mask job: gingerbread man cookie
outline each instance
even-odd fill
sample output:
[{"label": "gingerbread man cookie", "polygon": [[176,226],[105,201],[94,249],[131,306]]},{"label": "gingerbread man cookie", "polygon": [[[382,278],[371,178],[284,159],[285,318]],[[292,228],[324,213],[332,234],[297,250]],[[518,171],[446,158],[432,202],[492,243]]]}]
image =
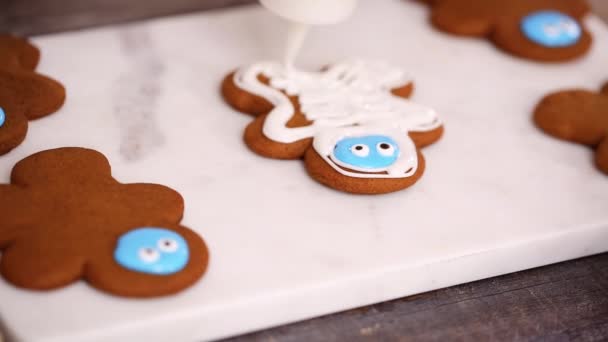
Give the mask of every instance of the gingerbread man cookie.
[{"label": "gingerbread man cookie", "polygon": [[376,194],[392,192],[406,188],[414,184],[424,172],[425,162],[419,149],[433,143],[439,139],[443,131],[442,123],[433,109],[407,100],[413,89],[413,82],[401,71],[381,62],[346,61],[317,72],[306,72],[290,69],[274,63],[259,63],[240,69],[226,77],[222,85],[222,93],[227,102],[238,110],[257,117],[245,130],[244,140],[253,151],[263,156],[279,159],[304,159],[306,169],[313,178],[330,187],[346,192],[362,194]]},{"label": "gingerbread man cookie", "polygon": [[54,80],[35,72],[40,56],[39,50],[24,39],[6,35],[0,35],[0,155],[5,154],[20,144],[25,138],[28,126],[28,120],[37,119],[55,112],[63,105],[65,98],[65,89],[61,84]]},{"label": "gingerbread man cookie", "polygon": [[443,31],[457,35],[491,39],[497,47],[507,52],[520,57],[541,61],[554,62],[570,60],[583,55],[590,49],[592,38],[582,22],[583,17],[589,12],[589,7],[585,0],[426,0],[420,0],[430,5],[432,9],[431,20],[435,27]]},{"label": "gingerbread man cookie", "polygon": [[599,93],[583,90],[572,90],[560,91],[549,95],[542,99],[535,109],[534,120],[537,126],[547,133],[557,138],[589,146],[595,149],[595,161],[598,168],[608,175],[608,82]]},{"label": "gingerbread man cookie", "polygon": [[0,184],[0,274],[14,285],[30,289],[45,290],[61,287],[83,279],[98,289],[121,296],[142,297],[160,296],[175,293],[193,284],[204,274],[208,261],[208,250],[203,240],[193,231],[180,225],[184,209],[183,198],[172,189],[156,184],[121,184],[112,177],[109,163],[103,155],[95,151],[82,148],[61,148],[37,153],[17,162],[12,171],[10,184]]}]

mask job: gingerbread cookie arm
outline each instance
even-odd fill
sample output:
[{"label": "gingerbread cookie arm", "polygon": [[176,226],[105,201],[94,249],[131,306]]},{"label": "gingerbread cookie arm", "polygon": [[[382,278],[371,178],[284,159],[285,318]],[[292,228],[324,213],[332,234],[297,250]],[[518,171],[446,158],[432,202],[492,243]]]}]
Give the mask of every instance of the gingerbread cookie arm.
[{"label": "gingerbread cookie arm", "polygon": [[413,81],[403,85],[403,86],[391,89],[391,93],[396,96],[402,98],[407,99],[411,97],[414,91],[414,85]]},{"label": "gingerbread cookie arm", "polygon": [[[168,223],[172,224],[177,223],[182,219],[184,208],[184,200],[177,192],[165,186],[154,184],[123,184],[117,183],[117,187],[114,191],[115,200],[125,203],[125,207],[120,210],[125,222],[134,222],[131,224],[137,224],[131,217],[137,218],[142,217],[146,217],[146,222],[138,221],[140,225],[159,223]],[[145,198],[149,200],[145,201],[140,200]]]},{"label": "gingerbread cookie arm", "polygon": [[128,225],[143,224],[147,222],[141,222],[141,217],[146,217],[146,220],[155,223],[176,223],[181,220],[184,208],[183,198],[175,191],[165,186],[154,184],[137,183],[133,184],[122,184],[113,179],[109,162],[101,153],[91,150],[80,148],[63,148],[35,154],[17,163],[13,169],[11,176],[12,183],[23,188],[41,186],[70,194],[68,190],[74,188],[74,184],[85,187],[104,187],[97,191],[97,195],[90,198],[90,202],[98,202],[101,206],[118,202],[124,204],[113,211],[114,222]]},{"label": "gingerbread cookie arm", "polygon": [[[443,135],[444,129],[443,125],[440,126],[429,131],[413,131],[409,132],[409,135],[419,149],[430,145],[434,143],[440,139]],[[392,89],[391,92],[394,95],[402,98],[407,99],[413,94],[414,88],[414,83],[410,82],[404,86]]]},{"label": "gingerbread cookie arm", "polygon": [[4,34],[0,34],[0,68],[5,69],[20,68],[32,71],[35,69],[38,64],[40,57],[40,51],[25,39]]},{"label": "gingerbread cookie arm", "polygon": [[[30,289],[45,290],[61,287],[69,284],[80,278],[86,261],[86,256],[76,254],[71,251],[60,251],[59,248],[65,248],[64,243],[60,246],[54,245],[48,240],[42,237],[25,236],[11,243],[3,252],[0,262],[0,273],[10,282],[17,286]],[[71,241],[77,244],[78,241]]]},{"label": "gingerbread cookie arm", "polygon": [[439,29],[448,33],[464,36],[480,37],[484,37],[492,33],[495,17],[492,12],[487,10],[486,6],[475,7],[471,6],[466,6],[461,3],[454,1],[446,1],[438,0],[436,1],[428,2],[432,7],[431,22]]},{"label": "gingerbread cookie arm", "polygon": [[444,130],[443,124],[433,130],[424,132],[409,132],[409,136],[414,142],[418,148],[423,148],[433,144],[439,140],[443,136]]},{"label": "gingerbread cookie arm", "polygon": [[[265,114],[271,111],[273,107],[271,103],[262,97],[258,96],[238,87],[234,82],[235,72],[232,72],[225,77],[221,86],[221,93],[226,102],[232,106],[235,109],[241,112],[255,116]],[[268,83],[268,80],[260,76],[260,81]]]},{"label": "gingerbread cookie arm", "polygon": [[61,187],[82,183],[90,182],[93,180],[97,181],[101,179],[111,180],[115,182],[111,177],[111,168],[109,162],[104,155],[96,151],[84,148],[70,147],[61,148],[43,151],[33,154],[16,163],[11,172],[11,183],[24,188],[31,187],[36,187],[41,185],[48,186],[53,184],[57,184]]}]

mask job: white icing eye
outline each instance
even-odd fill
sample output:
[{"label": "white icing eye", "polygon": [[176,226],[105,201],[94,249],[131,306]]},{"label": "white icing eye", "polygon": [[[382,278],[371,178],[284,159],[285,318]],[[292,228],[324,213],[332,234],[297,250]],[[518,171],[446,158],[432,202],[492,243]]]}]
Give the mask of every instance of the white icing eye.
[{"label": "white icing eye", "polygon": [[388,157],[393,156],[395,153],[395,148],[391,143],[385,142],[381,142],[377,144],[376,148],[379,154],[383,156]]},{"label": "white icing eye", "polygon": [[366,157],[368,156],[370,151],[368,146],[364,144],[356,144],[351,147],[351,151],[355,156],[362,157]]},{"label": "white icing eye", "polygon": [[138,254],[139,258],[145,263],[152,263],[156,261],[160,258],[160,253],[155,249],[147,247],[139,249]]},{"label": "white icing eye", "polygon": [[580,35],[580,27],[574,22],[568,21],[564,21],[561,23],[562,27],[567,34],[571,36],[577,36],[579,33]]},{"label": "white icing eye", "polygon": [[544,29],[545,34],[550,37],[556,37],[560,35],[560,29],[558,26],[554,25],[546,25]]},{"label": "white icing eye", "polygon": [[176,251],[179,247],[179,245],[177,241],[169,238],[162,238],[158,240],[157,245],[159,250],[166,253],[172,253]]}]

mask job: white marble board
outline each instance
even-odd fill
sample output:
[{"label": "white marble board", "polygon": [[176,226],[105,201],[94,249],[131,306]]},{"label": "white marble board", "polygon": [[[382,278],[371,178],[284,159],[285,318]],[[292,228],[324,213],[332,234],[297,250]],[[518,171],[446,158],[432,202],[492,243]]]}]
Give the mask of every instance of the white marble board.
[{"label": "white marble board", "polygon": [[104,295],[81,282],[60,290],[42,293],[20,290],[0,279],[0,317],[7,335],[26,341],[124,341],[203,340],[219,338],[470,281],[596,253],[608,251],[608,178],[593,167],[591,150],[544,136],[531,124],[530,113],[538,99],[549,91],[574,85],[596,89],[608,76],[608,28],[595,16],[586,20],[596,39],[592,52],[574,63],[548,65],[519,60],[502,53],[485,41],[457,38],[436,32],[427,24],[427,8],[416,3],[396,0],[362,1],[353,18],[346,23],[312,31],[298,64],[312,69],[350,56],[386,59],[409,70],[418,83],[414,100],[436,107],[445,123],[446,133],[440,142],[424,150],[429,167],[420,182],[406,191],[380,196],[352,196],[326,188],[308,177],[301,162],[263,159],[248,151],[240,136],[250,118],[227,107],[219,96],[218,87],[223,76],[234,67],[254,61],[280,58],[285,24],[257,6],[179,16],[120,26],[33,38],[44,54],[40,70],[66,83],[69,100],[59,113],[31,123],[27,141],[8,155],[0,158],[0,181],[7,182],[13,163],[35,152],[53,147],[80,146],[98,149],[110,159],[115,177],[124,182],[157,182],[176,188],[186,200],[184,224],[198,231],[207,241],[213,254],[206,278],[177,296],[151,300],[132,300]]}]

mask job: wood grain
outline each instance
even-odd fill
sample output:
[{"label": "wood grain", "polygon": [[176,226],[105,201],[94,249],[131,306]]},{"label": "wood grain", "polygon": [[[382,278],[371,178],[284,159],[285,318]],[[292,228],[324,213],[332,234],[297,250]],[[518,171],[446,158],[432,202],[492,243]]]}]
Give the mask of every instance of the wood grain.
[{"label": "wood grain", "polygon": [[0,32],[9,32],[26,36],[72,30],[105,25],[121,23],[163,16],[241,5],[256,2],[256,0],[0,0]]},{"label": "wood grain", "polygon": [[596,256],[580,259],[457,286],[306,321],[227,340],[233,342],[269,341],[488,341],[608,341],[608,253]]}]

